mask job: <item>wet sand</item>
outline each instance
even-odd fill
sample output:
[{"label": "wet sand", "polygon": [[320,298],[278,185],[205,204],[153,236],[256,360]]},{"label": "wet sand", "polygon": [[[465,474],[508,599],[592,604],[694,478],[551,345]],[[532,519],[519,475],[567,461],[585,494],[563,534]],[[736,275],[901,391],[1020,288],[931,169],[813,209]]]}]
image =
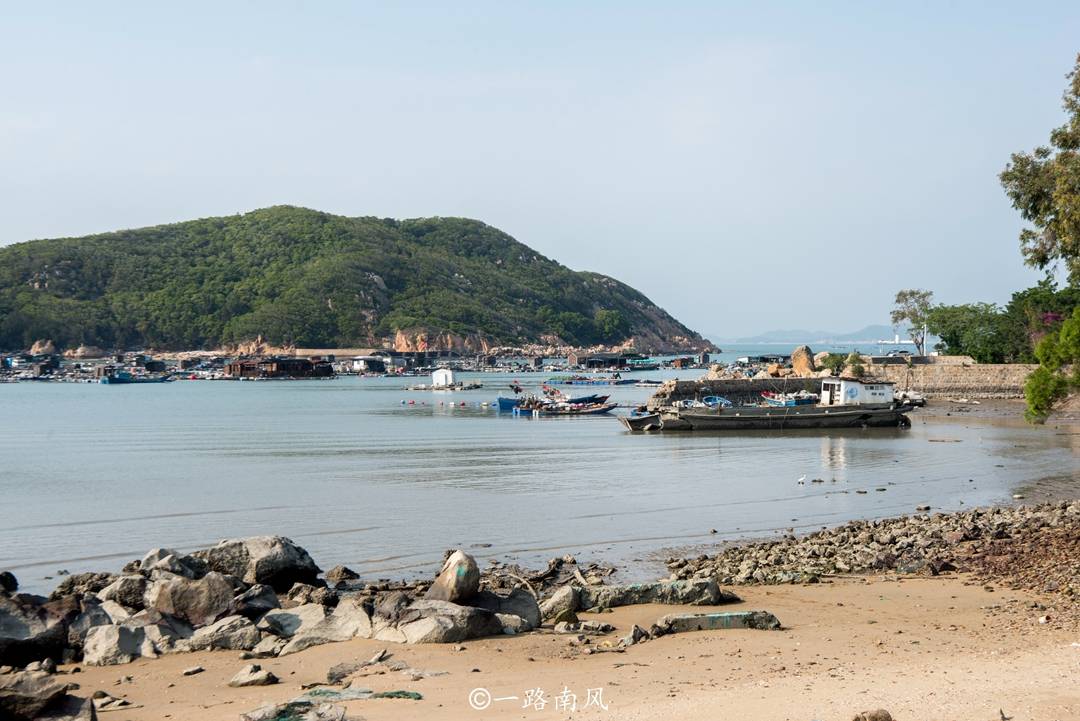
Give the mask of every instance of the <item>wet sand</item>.
[{"label": "wet sand", "polygon": [[[1038,623],[1048,611],[1032,604],[1049,601],[1024,592],[988,588],[961,576],[934,578],[852,578],[808,586],[737,587],[745,602],[721,610],[762,609],[774,612],[784,625],[783,631],[709,631],[666,636],[617,652],[585,653],[567,643],[568,636],[543,633],[469,641],[463,646],[396,646],[366,639],[326,645],[282,658],[257,661],[283,679],[278,686],[232,689],[224,684],[244,664],[233,651],[180,654],[113,667],[87,668],[71,679],[81,683],[80,696],[100,689],[143,706],[103,715],[116,721],[163,719],[230,721],[266,702],[281,702],[299,695],[301,685],[320,682],[334,663],[367,659],[384,647],[413,669],[448,673],[418,680],[381,667],[356,683],[377,691],[401,689],[421,692],[423,700],[378,699],[347,702],[349,714],[367,719],[565,719],[571,715],[554,707],[555,696],[567,688],[579,697],[574,718],[673,719],[849,720],[859,711],[885,707],[899,721],[948,719],[998,721],[1000,709],[1015,720],[1080,718],[1080,630],[1064,622]],[[636,623],[647,627],[663,614],[708,608],[633,606],[591,616],[617,626],[616,638]],[[519,696],[518,700],[495,701],[484,711],[469,707],[469,693],[484,687],[496,698]],[[521,708],[527,689],[543,688],[550,703],[542,710]],[[601,689],[606,709],[582,709],[588,689]],[[206,672],[185,678],[181,670],[198,664]]]}]

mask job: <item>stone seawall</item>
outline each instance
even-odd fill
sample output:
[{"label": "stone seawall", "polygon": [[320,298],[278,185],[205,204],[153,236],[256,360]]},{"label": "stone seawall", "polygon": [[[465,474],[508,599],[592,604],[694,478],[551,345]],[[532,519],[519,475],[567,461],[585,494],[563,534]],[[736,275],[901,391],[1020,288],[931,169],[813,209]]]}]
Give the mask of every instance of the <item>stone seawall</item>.
[{"label": "stone seawall", "polygon": [[1016,399],[1024,397],[1024,383],[1038,365],[1030,364],[936,364],[907,366],[903,365],[884,365],[867,365],[867,374],[873,377],[894,382],[898,390],[915,390],[929,398],[940,397],[963,397],[977,399]]},{"label": "stone seawall", "polygon": [[[866,378],[894,382],[897,390],[914,390],[929,398],[964,397],[974,399],[1022,399],[1025,381],[1037,366],[1030,364],[988,364],[932,363],[924,365],[890,364],[886,365],[870,364],[866,366]],[[803,389],[814,392],[820,392],[821,378],[799,378],[790,376],[785,378],[668,381],[648,401],[649,408],[654,409],[676,401],[697,399],[710,395],[722,396],[736,403],[758,402],[763,391],[793,392]]]}]

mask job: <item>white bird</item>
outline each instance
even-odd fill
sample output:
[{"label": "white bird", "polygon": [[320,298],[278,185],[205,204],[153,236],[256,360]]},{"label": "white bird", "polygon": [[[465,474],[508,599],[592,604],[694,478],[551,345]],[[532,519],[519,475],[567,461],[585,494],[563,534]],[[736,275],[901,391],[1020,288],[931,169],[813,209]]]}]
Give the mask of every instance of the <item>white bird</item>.
[{"label": "white bird", "polygon": [[806,478],[806,476],[805,474],[799,478],[798,481],[799,484],[803,484]]}]

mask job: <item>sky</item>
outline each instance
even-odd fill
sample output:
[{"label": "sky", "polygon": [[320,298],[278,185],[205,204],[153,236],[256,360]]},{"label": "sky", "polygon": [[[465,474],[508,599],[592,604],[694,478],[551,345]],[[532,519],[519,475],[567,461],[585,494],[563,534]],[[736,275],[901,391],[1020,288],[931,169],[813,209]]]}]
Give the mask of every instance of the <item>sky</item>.
[{"label": "sky", "polygon": [[996,180],[1011,154],[1046,142],[1051,128],[1062,123],[1061,94],[1080,47],[1080,2],[728,3],[545,2],[375,3],[373,2],[10,3],[0,19],[0,244],[45,237],[73,236],[291,204],[353,216],[479,218],[572,268],[607,273],[639,289],[683,322],[711,337],[734,337],[782,327],[847,331],[887,321],[896,290],[930,288],[940,302],[1004,301],[1042,276],[1021,263],[1017,235],[1023,224]]}]

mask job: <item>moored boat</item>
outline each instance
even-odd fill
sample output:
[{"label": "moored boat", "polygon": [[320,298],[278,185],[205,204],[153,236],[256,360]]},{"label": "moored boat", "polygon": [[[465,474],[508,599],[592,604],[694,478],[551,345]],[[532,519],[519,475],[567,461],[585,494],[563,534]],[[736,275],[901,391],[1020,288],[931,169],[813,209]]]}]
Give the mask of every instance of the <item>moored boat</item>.
[{"label": "moored boat", "polygon": [[911,424],[906,414],[914,409],[913,404],[894,401],[892,383],[881,381],[866,381],[850,378],[830,378],[823,381],[821,394],[817,403],[770,404],[743,406],[716,404],[711,406],[702,401],[682,401],[659,411],[661,428],[665,430],[766,430],[888,427],[907,427]]}]

